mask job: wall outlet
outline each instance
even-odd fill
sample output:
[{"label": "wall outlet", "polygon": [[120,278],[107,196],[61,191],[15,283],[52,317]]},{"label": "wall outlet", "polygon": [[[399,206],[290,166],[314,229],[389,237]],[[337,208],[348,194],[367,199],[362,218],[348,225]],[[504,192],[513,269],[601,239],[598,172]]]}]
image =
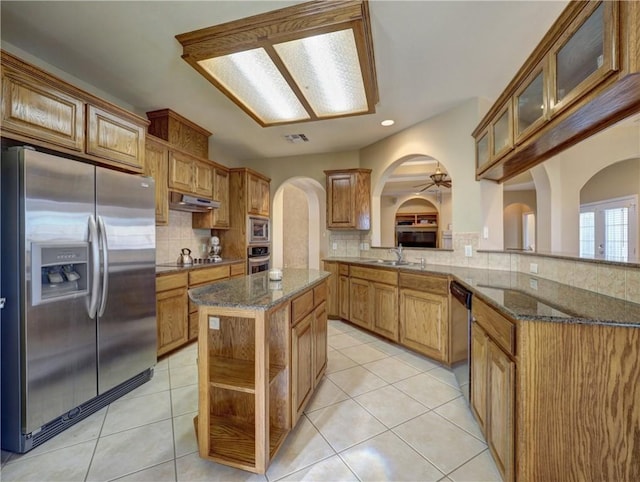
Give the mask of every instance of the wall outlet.
[{"label": "wall outlet", "polygon": [[538,274],[538,264],[536,263],[530,263],[530,273]]},{"label": "wall outlet", "polygon": [[483,239],[488,239],[489,237],[489,229],[486,225],[483,229]]},{"label": "wall outlet", "polygon": [[209,329],[215,330],[219,330],[220,328],[220,318],[218,317],[213,316],[209,316]]},{"label": "wall outlet", "polygon": [[531,289],[536,290],[538,289],[538,280],[534,278],[530,278],[529,282],[530,286]]},{"label": "wall outlet", "polygon": [[333,242],[332,244],[332,248],[333,250],[337,250],[337,242]]},{"label": "wall outlet", "polygon": [[472,245],[465,245],[464,250],[466,258],[467,257],[472,257]]}]

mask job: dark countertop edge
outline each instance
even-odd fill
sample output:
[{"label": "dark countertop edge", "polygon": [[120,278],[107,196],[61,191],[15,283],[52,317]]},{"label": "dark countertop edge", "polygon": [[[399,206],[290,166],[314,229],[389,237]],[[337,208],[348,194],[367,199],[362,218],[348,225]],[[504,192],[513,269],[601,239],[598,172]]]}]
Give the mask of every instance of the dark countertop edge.
[{"label": "dark countertop edge", "polygon": [[544,253],[522,250],[490,250],[478,249],[477,253],[512,254],[557,259],[595,264],[610,265],[625,268],[640,268],[640,262],[625,262],[575,256],[568,254],[556,253],[558,254],[550,253]]},{"label": "dark countertop edge", "polygon": [[[512,311],[478,290],[478,288],[468,283],[452,271],[460,270],[496,271],[502,273],[514,273],[507,270],[494,270],[456,266],[429,264],[424,268],[417,264],[394,266],[375,263],[376,259],[337,257],[322,258],[322,261],[335,262],[341,262],[377,268],[383,268],[413,273],[418,272],[426,274],[450,276],[473,292],[473,295],[478,297],[501,313],[515,320],[525,321],[602,325],[630,328],[640,328],[640,319],[638,323],[590,318],[583,318],[575,316],[560,317],[522,315]],[[619,298],[608,297],[620,303],[636,304]],[[562,284],[551,280],[539,278],[548,282]],[[607,296],[597,293],[592,293],[599,296]],[[575,290],[581,288],[569,287]]]},{"label": "dark countertop edge", "polygon": [[[189,289],[188,291],[189,299],[200,306],[232,308],[260,311],[267,311],[276,306],[295,297],[299,294],[327,279],[332,274],[328,272],[320,270],[314,270],[321,274],[318,279],[310,283],[308,283],[267,304],[255,305],[246,305],[235,302],[223,302],[217,301],[214,303],[204,303],[195,299],[194,296],[199,291],[206,290],[208,285],[205,285]],[[250,275],[245,275],[245,277],[254,276],[264,276],[266,273],[258,273]],[[227,280],[216,282],[217,283],[223,283]]]},{"label": "dark countertop edge", "polygon": [[246,262],[246,259],[230,259],[215,263],[200,263],[189,265],[180,266],[167,263],[166,264],[160,263],[155,266],[156,271],[156,275],[161,275],[174,273],[184,271],[194,270],[204,268],[208,268],[227,265],[234,264],[241,262]]}]

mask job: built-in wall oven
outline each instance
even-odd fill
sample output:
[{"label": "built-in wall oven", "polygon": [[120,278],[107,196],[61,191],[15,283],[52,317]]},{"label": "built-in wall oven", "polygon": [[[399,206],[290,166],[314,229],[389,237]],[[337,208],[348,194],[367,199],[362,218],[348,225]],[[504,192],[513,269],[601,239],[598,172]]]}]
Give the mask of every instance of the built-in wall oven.
[{"label": "built-in wall oven", "polygon": [[270,241],[270,222],[269,218],[250,216],[248,217],[247,242],[250,245],[268,244]]},{"label": "built-in wall oven", "polygon": [[248,247],[247,266],[247,273],[252,274],[264,271],[268,271],[270,267],[270,245],[254,245]]},{"label": "built-in wall oven", "polygon": [[471,313],[472,293],[459,283],[455,281],[451,281],[450,285],[451,301],[451,324],[452,328],[451,333],[452,368],[457,381],[463,394],[468,402],[470,398],[470,357]]}]

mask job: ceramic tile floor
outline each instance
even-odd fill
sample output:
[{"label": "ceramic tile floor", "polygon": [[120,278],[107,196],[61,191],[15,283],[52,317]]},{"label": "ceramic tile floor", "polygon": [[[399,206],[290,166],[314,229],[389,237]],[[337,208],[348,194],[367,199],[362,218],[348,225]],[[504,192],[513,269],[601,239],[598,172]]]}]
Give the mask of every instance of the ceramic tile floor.
[{"label": "ceramic tile floor", "polygon": [[197,411],[196,344],[191,345],[159,361],[152,380],[23,456],[3,452],[0,478],[3,482],[20,481],[225,481],[500,481],[484,440],[463,398],[451,371],[427,359],[361,331],[346,323],[330,320],[328,364],[327,373],[299,422],[264,475],[253,474],[199,459],[192,421]]}]

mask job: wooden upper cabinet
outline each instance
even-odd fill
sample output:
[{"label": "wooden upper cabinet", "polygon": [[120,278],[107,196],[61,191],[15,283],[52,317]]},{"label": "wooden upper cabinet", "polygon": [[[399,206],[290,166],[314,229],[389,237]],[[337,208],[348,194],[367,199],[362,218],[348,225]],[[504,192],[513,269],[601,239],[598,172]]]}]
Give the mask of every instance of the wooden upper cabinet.
[{"label": "wooden upper cabinet", "polygon": [[82,100],[54,86],[43,82],[24,73],[13,70],[4,64],[5,58],[3,53],[2,80],[2,127],[3,135],[8,131],[28,137],[32,137],[76,151],[82,151],[84,147],[84,104]]},{"label": "wooden upper cabinet", "polygon": [[503,181],[521,173],[582,140],[612,125],[637,111],[640,102],[640,2],[590,0],[570,3],[562,13],[473,132],[476,143],[476,178]]},{"label": "wooden upper cabinet", "polygon": [[608,75],[617,69],[617,53],[618,9],[615,2],[592,2],[575,18],[551,50],[550,61],[550,73],[551,113],[555,114],[568,106],[605,79]]},{"label": "wooden upper cabinet", "polygon": [[99,107],[89,104],[87,108],[87,117],[88,125],[86,141],[87,145],[86,149],[87,153],[115,161],[121,164],[125,164],[142,171],[144,167],[145,137],[145,124],[136,123]]},{"label": "wooden upper cabinet", "polygon": [[202,161],[194,161],[194,179],[193,192],[199,196],[212,199],[213,195],[213,167],[210,163]]},{"label": "wooden upper cabinet", "polygon": [[205,213],[192,213],[192,227],[198,229],[227,229],[230,227],[229,210],[229,170],[221,166],[214,163],[211,167],[213,188],[213,200],[220,202],[220,206],[217,208]]},{"label": "wooden upper cabinet", "polygon": [[172,149],[169,153],[169,180],[168,185],[171,190],[204,198],[212,199],[213,195],[213,164],[199,159],[177,150]]},{"label": "wooden upper cabinet", "polygon": [[156,225],[164,225],[168,224],[169,211],[168,192],[168,174],[169,152],[168,146],[154,140],[147,136],[146,140],[145,165],[144,174],[154,178],[155,182]]},{"label": "wooden upper cabinet", "polygon": [[212,135],[210,132],[178,114],[170,109],[163,109],[145,113],[150,121],[148,129],[149,133],[166,141],[173,146],[185,151],[198,157],[208,159],[208,138]]},{"label": "wooden upper cabinet", "polygon": [[213,210],[213,227],[218,228],[228,228],[230,220],[229,217],[229,171],[224,168],[216,166],[213,172],[213,194],[214,200],[219,201],[221,204],[218,209]]},{"label": "wooden upper cabinet", "polygon": [[343,170],[324,171],[326,175],[327,203],[327,229],[336,229],[370,230],[370,208],[371,204],[370,185],[371,169],[349,169]]},{"label": "wooden upper cabinet", "polygon": [[170,189],[188,194],[192,194],[192,187],[194,183],[193,176],[194,178],[193,160],[191,157],[178,151],[171,150],[169,153],[169,180],[168,184]]},{"label": "wooden upper cabinet", "polygon": [[270,214],[270,183],[271,182],[250,172],[248,174],[248,213],[268,217]]},{"label": "wooden upper cabinet", "polygon": [[540,127],[543,122],[547,120],[548,112],[548,98],[544,80],[546,71],[545,64],[547,63],[542,63],[523,83],[521,87],[515,92],[513,111],[514,120],[513,127],[514,143],[518,144]]},{"label": "wooden upper cabinet", "polygon": [[50,74],[7,53],[2,50],[1,69],[2,73],[1,134],[5,137],[85,158],[95,163],[114,167],[131,172],[142,173],[144,168],[146,127],[148,123],[145,119],[81,90]]},{"label": "wooden upper cabinet", "polygon": [[512,149],[513,145],[513,128],[512,105],[509,101],[496,117],[496,119],[491,123],[489,131],[490,133],[491,157],[493,159],[498,159]]}]

